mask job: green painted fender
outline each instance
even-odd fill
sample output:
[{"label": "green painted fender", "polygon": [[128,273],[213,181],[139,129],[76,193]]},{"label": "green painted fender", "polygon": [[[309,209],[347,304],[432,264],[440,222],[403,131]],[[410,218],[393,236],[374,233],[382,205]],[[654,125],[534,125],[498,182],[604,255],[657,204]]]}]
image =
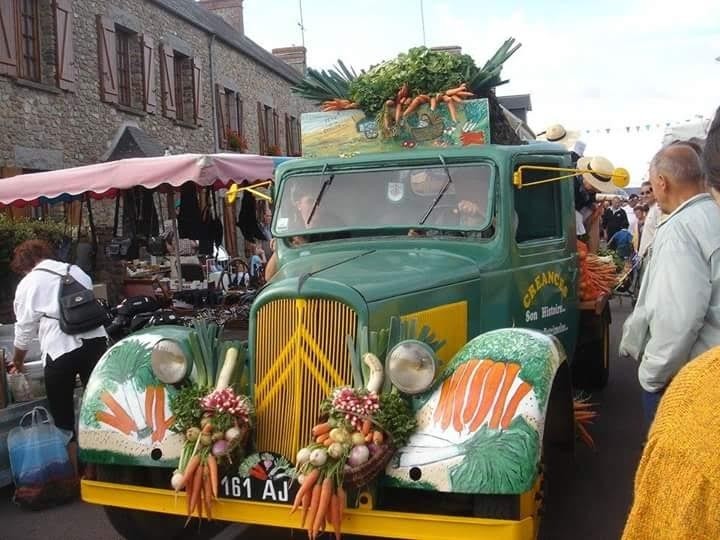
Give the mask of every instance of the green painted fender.
[{"label": "green painted fender", "polygon": [[474,338],[458,352],[441,375],[435,387],[417,402],[416,413],[418,428],[405,447],[398,450],[386,470],[389,485],[457,493],[484,494],[519,494],[531,489],[536,479],[541,452],[543,431],[550,392],[555,374],[562,362],[567,361],[564,350],[558,339],[535,330],[512,328],[491,331]]},{"label": "green painted fender", "polygon": [[[78,438],[81,459],[87,462],[104,464],[173,467],[179,458],[183,443],[183,437],[160,425],[168,422],[172,415],[169,402],[176,391],[173,386],[161,383],[155,376],[151,367],[151,352],[155,344],[162,339],[171,339],[177,342],[189,358],[190,352],[187,341],[191,329],[179,326],[158,326],[139,331],[114,344],[101,358],[92,373],[83,398],[79,422]],[[146,397],[150,401],[151,419],[146,419]],[[161,418],[156,418],[156,403],[161,403]]]}]

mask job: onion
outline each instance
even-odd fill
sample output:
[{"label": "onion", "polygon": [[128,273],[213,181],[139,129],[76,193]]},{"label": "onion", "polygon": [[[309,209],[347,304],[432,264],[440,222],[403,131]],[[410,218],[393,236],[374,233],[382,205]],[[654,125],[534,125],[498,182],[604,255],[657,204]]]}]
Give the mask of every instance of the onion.
[{"label": "onion", "polygon": [[359,445],[352,448],[349,455],[348,462],[352,467],[356,467],[363,464],[368,461],[370,455],[368,447],[364,445]]},{"label": "onion", "polygon": [[309,460],[311,464],[315,467],[322,467],[326,463],[327,459],[327,451],[323,448],[317,448],[311,451]]},{"label": "onion", "polygon": [[225,455],[228,452],[229,444],[226,440],[218,440],[213,444],[212,448],[212,452],[213,456],[217,457]]},{"label": "onion", "polygon": [[334,428],[330,431],[329,436],[333,441],[341,443],[346,442],[347,438],[348,438],[348,434],[346,430],[342,428]]},{"label": "onion", "polygon": [[181,484],[183,480],[183,476],[180,472],[176,470],[173,474],[171,478],[171,485],[175,491],[179,491],[180,489]]},{"label": "onion", "polygon": [[225,439],[228,441],[232,442],[240,438],[241,434],[240,430],[236,427],[230,427],[225,433]]},{"label": "onion", "polygon": [[209,446],[213,443],[211,434],[208,433],[204,433],[200,435],[200,444],[203,446]]},{"label": "onion", "polygon": [[296,465],[300,466],[308,462],[310,459],[311,452],[309,448],[303,448],[298,451],[296,458]]}]

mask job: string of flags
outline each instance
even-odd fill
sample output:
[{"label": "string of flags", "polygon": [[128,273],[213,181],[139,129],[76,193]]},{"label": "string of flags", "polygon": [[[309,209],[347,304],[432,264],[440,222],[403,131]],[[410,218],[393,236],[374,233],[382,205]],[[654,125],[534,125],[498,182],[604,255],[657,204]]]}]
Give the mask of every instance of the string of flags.
[{"label": "string of flags", "polygon": [[648,123],[636,125],[630,125],[613,127],[597,128],[588,128],[581,130],[585,134],[610,134],[616,132],[631,134],[638,133],[642,131],[648,132],[654,129],[655,130],[666,129],[675,126],[690,123],[694,121],[700,121],[701,122],[707,120],[703,115],[696,115],[692,118],[687,118],[682,121],[668,121],[661,123]]}]

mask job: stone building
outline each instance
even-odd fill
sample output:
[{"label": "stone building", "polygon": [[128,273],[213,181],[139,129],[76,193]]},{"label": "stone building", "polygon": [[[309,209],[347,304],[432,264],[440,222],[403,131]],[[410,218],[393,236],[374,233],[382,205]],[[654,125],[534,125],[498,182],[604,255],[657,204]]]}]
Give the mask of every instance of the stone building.
[{"label": "stone building", "polygon": [[[299,82],[305,69],[305,48],[290,47],[268,52],[244,35],[242,0],[15,0],[0,0],[0,178],[130,157],[157,156],[169,153],[235,151],[273,155],[300,155],[300,114],[314,109],[311,103],[293,95],[290,88]],[[92,206],[99,245],[96,262],[97,278],[116,290],[122,267],[106,259],[102,248],[116,232],[122,235],[123,209],[117,210],[113,200],[93,201]],[[86,226],[89,218],[79,202],[64,207],[66,218],[73,223]],[[39,211],[28,208],[11,211],[15,215],[30,215]],[[226,227],[233,213],[224,211]],[[119,217],[120,231],[113,230],[113,223]]]},{"label": "stone building", "polygon": [[279,49],[275,55],[265,50],[244,35],[241,0],[1,0],[0,11],[0,176],[75,166],[132,155],[161,155],[165,152],[211,152],[242,147],[250,153],[299,155],[299,116],[313,105],[291,94],[290,88],[299,81],[304,67],[304,48]]}]

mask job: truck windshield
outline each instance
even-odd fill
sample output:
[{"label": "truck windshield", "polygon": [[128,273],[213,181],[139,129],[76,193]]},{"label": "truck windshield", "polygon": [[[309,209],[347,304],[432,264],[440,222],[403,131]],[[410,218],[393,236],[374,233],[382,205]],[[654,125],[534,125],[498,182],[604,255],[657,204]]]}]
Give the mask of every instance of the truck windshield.
[{"label": "truck windshield", "polygon": [[[492,226],[492,168],[486,164],[474,165],[449,167],[447,171],[441,166],[424,167],[409,169],[335,172],[322,175],[294,175],[287,178],[278,197],[274,233],[278,236],[308,235],[316,231],[389,229],[396,228],[421,231],[426,230],[457,232],[483,232]],[[448,183],[448,172],[452,179]],[[326,182],[332,176],[332,183]]]}]

